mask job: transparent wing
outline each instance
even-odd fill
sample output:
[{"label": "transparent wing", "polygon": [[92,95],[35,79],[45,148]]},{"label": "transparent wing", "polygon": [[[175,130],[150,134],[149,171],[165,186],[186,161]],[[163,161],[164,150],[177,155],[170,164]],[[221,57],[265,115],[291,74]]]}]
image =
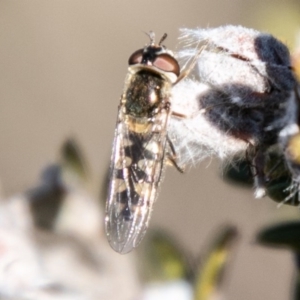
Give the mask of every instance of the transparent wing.
[{"label": "transparent wing", "polygon": [[166,129],[169,113],[163,109],[149,121],[141,120],[122,115],[122,107],[119,112],[119,117],[116,128],[110,173],[110,182],[106,210],[106,233],[111,247],[116,251],[122,253],[130,252],[133,248],[137,247],[144,235],[148,226],[149,221],[153,205],[157,195],[158,186],[161,180],[164,163],[165,150],[166,144]]}]

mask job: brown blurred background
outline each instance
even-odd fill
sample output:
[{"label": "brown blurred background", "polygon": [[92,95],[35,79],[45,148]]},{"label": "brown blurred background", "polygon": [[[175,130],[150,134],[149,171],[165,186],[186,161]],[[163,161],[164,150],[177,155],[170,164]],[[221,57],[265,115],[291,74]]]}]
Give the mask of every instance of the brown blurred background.
[{"label": "brown blurred background", "polygon": [[[7,196],[24,191],[35,184],[43,167],[56,160],[58,150],[65,138],[72,136],[79,141],[89,162],[99,190],[106,173],[109,162],[118,103],[127,69],[127,61],[130,54],[147,43],[148,39],[142,31],[154,30],[160,37],[166,31],[169,37],[165,43],[170,49],[176,49],[178,29],[182,27],[214,27],[226,24],[238,24],[274,33],[293,47],[296,40],[296,31],[300,26],[299,4],[293,1],[255,0],[251,1],[237,0],[184,0],[145,1],[141,0],[122,1],[92,0],[0,0],[0,179],[3,194]],[[220,179],[218,163],[207,161],[183,176],[171,168],[167,171],[150,225],[168,230],[194,255],[202,253],[211,236],[224,222],[230,222],[238,227],[242,234],[241,240],[228,281],[227,292],[228,299],[258,300],[263,299],[288,299],[293,271],[292,258],[288,252],[266,249],[254,244],[255,232],[260,226],[293,213],[289,208],[277,209],[275,203],[268,199],[254,200],[251,191],[227,185]]]}]

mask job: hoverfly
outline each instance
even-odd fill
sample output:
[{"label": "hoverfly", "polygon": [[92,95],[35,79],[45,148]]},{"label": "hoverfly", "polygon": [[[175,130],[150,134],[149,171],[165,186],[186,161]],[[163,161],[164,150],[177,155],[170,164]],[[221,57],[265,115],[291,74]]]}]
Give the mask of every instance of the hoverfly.
[{"label": "hoverfly", "polygon": [[165,164],[167,160],[177,167],[175,152],[167,133],[168,123],[172,114],[171,103],[171,94],[172,86],[181,80],[186,74],[180,72],[180,67],[172,52],[161,44],[168,37],[165,33],[157,45],[154,41],[155,37],[153,32],[149,32],[150,44],[145,47],[134,52],[129,59],[128,73],[125,80],[125,85],[119,106],[110,169],[110,179],[106,210],[105,226],[108,240],[112,248],[116,251],[123,254],[127,253],[139,245],[147,229],[154,203],[157,197],[159,185],[162,179]]}]

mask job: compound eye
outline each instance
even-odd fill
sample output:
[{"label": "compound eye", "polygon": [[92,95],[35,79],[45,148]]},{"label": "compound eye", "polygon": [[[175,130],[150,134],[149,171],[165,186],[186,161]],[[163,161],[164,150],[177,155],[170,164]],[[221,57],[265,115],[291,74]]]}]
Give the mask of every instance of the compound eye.
[{"label": "compound eye", "polygon": [[159,54],[155,59],[153,63],[154,66],[166,72],[171,72],[178,76],[179,76],[180,72],[180,67],[176,59],[170,55],[168,54]]},{"label": "compound eye", "polygon": [[129,63],[129,65],[140,64],[142,61],[143,57],[143,53],[144,49],[140,49],[136,51],[129,57],[128,65]]}]

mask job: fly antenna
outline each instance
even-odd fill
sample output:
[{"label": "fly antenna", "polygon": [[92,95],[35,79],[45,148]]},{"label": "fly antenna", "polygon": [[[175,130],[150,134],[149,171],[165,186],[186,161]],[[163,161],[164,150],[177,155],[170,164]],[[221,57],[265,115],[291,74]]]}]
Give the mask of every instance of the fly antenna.
[{"label": "fly antenna", "polygon": [[152,45],[152,47],[155,43],[155,33],[153,31],[149,31],[149,33],[144,31],[143,32],[149,37],[150,41],[150,45]]},{"label": "fly antenna", "polygon": [[158,45],[160,46],[162,43],[167,37],[167,33],[164,33],[164,34],[160,40]]}]

